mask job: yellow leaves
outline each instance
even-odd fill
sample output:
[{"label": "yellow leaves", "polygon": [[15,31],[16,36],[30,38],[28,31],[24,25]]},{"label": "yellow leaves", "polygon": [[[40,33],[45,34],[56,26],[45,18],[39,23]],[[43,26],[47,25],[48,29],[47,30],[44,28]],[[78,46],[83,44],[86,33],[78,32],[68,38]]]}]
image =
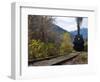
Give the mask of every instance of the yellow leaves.
[{"label": "yellow leaves", "polygon": [[63,34],[63,37],[60,48],[60,55],[64,55],[72,51],[73,49],[71,39],[69,33],[67,33],[67,32]]},{"label": "yellow leaves", "polygon": [[[46,58],[50,56],[53,56],[54,54],[54,56],[58,54],[56,54],[58,50],[56,50],[56,45],[55,47],[54,43],[45,43],[39,40],[31,40],[31,42],[30,42],[28,47],[29,49],[28,48],[29,52],[29,59],[34,58],[37,59],[42,58]],[[30,57],[31,57],[32,58],[30,58]]]},{"label": "yellow leaves", "polygon": [[35,56],[35,58],[39,58],[43,56],[44,54],[45,56],[47,55],[42,52],[46,52],[42,49],[44,49],[43,46],[44,48],[44,43],[39,40],[31,40],[30,44],[29,45],[29,57],[30,55],[34,58]]},{"label": "yellow leaves", "polygon": [[62,41],[60,45],[56,45],[58,44],[47,42],[49,43],[45,43],[40,40],[38,40],[32,39],[29,44],[28,46],[29,54],[29,58],[36,59],[42,58],[46,58],[52,56],[65,55],[71,52],[72,52],[73,49],[71,39],[69,33],[64,33],[63,36]]}]

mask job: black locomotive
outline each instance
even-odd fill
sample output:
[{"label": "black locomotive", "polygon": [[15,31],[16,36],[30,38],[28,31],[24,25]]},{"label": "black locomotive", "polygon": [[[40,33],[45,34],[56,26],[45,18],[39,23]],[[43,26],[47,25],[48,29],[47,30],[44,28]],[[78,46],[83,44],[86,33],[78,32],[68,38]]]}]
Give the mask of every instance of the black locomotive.
[{"label": "black locomotive", "polygon": [[80,33],[80,27],[82,23],[82,17],[78,17],[76,18],[77,24],[77,35],[75,35],[74,40],[73,42],[74,46],[73,48],[77,51],[83,51],[84,49],[84,41],[83,37]]}]

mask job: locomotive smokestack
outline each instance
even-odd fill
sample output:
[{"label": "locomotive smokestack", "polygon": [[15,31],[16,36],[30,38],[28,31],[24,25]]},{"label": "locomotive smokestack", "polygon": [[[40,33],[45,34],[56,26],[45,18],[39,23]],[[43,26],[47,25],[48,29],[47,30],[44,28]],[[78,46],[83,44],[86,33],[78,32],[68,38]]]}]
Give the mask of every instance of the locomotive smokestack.
[{"label": "locomotive smokestack", "polygon": [[77,34],[80,35],[80,27],[82,23],[82,17],[78,17],[76,18],[77,26]]}]

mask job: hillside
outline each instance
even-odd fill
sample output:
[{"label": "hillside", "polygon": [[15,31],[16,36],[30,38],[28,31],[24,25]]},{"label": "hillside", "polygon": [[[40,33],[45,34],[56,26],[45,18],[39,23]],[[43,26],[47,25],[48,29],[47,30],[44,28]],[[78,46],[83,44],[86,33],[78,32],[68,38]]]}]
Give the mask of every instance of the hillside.
[{"label": "hillside", "polygon": [[[83,38],[86,39],[88,38],[88,29],[86,28],[81,28],[80,30],[80,34],[83,35]],[[73,31],[70,32],[73,38],[77,33],[77,30]]]}]

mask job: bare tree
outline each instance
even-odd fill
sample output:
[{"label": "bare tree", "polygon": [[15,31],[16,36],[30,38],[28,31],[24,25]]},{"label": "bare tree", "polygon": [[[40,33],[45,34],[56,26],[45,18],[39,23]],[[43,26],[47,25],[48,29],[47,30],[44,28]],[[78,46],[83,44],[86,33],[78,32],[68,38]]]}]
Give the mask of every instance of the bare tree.
[{"label": "bare tree", "polygon": [[44,42],[48,42],[48,37],[51,35],[47,33],[50,33],[50,29],[52,26],[52,24],[53,20],[51,16],[47,16],[33,15],[29,15],[28,18],[28,35],[29,39],[35,38],[33,39],[39,39]]}]

